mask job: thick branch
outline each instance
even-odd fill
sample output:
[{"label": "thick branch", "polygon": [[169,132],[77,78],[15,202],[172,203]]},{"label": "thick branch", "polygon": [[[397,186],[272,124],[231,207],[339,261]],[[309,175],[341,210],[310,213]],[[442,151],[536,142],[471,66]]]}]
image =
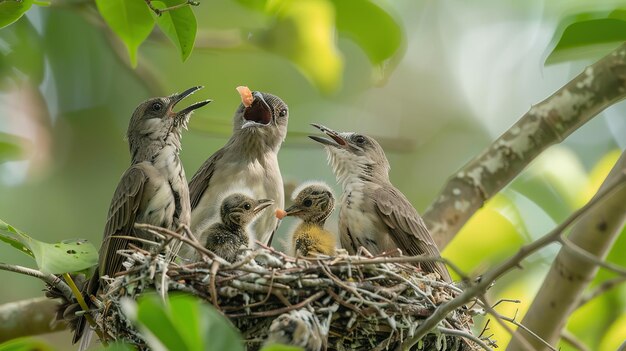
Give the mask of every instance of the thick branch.
[{"label": "thick branch", "polygon": [[594,64],[588,67],[579,75],[545,100],[531,108],[522,118],[478,156],[465,165],[457,174],[451,177],[435,201],[424,213],[424,218],[439,247],[443,248],[451,241],[459,230],[480,207],[513,179],[536,157],[549,146],[560,142],[582,125],[605,109],[626,97],[626,43],[619,48]]},{"label": "thick branch", "polygon": [[[562,330],[571,313],[579,306],[585,289],[598,271],[598,265],[578,255],[567,247],[563,247],[557,256],[537,295],[522,322],[527,327],[552,344],[556,343],[562,334]],[[626,187],[623,187],[606,200],[592,210],[574,225],[568,238],[569,242],[599,259],[603,259],[606,255],[621,231],[626,221]],[[620,158],[601,187],[601,191],[626,173],[626,150]],[[507,350],[513,351],[522,349],[513,339]],[[537,350],[543,350],[543,345],[535,344]],[[518,333],[526,334],[521,329]]]},{"label": "thick branch", "polygon": [[478,296],[483,295],[490,285],[504,274],[516,267],[520,267],[523,260],[532,254],[545,247],[551,244],[560,242],[564,231],[573,223],[596,206],[605,201],[612,201],[616,193],[623,193],[626,186],[626,174],[622,173],[613,178],[611,182],[603,185],[596,195],[584,206],[575,212],[563,222],[549,233],[535,241],[526,245],[522,246],[516,254],[485,273],[478,282],[469,286],[459,295],[453,299],[440,305],[431,316],[426,319],[416,330],[413,336],[407,339],[400,347],[403,350],[408,350],[420,340],[425,335],[431,330],[437,327],[438,323],[445,319],[447,315],[456,309],[470,302]]},{"label": "thick branch", "polygon": [[60,300],[43,297],[9,303],[0,306],[0,343],[20,337],[27,336],[38,335],[66,329],[66,324],[62,322],[53,324],[57,308],[60,303]]}]

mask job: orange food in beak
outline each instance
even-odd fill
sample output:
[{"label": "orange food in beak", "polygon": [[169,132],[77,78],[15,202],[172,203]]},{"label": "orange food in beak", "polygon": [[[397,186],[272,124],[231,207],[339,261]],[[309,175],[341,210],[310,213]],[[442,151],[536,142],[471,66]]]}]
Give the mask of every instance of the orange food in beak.
[{"label": "orange food in beak", "polygon": [[287,216],[287,212],[281,209],[276,209],[275,214],[276,218],[278,218],[280,220]]},{"label": "orange food in beak", "polygon": [[246,86],[238,86],[236,89],[240,95],[243,104],[246,108],[251,106],[254,100],[254,98],[250,89]]}]

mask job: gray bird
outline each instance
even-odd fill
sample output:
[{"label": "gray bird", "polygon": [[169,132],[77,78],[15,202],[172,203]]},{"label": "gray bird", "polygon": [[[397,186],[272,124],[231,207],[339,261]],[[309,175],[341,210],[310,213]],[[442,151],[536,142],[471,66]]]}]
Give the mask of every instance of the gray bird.
[{"label": "gray bird", "polygon": [[243,103],[235,111],[233,133],[226,145],[212,155],[199,169],[189,183],[192,214],[191,227],[193,233],[200,233],[219,220],[220,204],[216,201],[222,195],[243,189],[257,199],[265,198],[274,200],[272,211],[266,211],[251,227],[251,246],[255,239],[265,244],[269,244],[278,222],[273,213],[276,208],[282,208],[284,204],[283,182],[279,168],[277,154],[287,134],[288,112],[287,105],[278,97],[269,93],[253,92],[248,91],[253,101],[247,102],[242,94]]},{"label": "gray bird", "polygon": [[[111,277],[123,269],[122,264],[125,258],[116,252],[128,248],[129,242],[141,247],[141,242],[115,237],[119,236],[130,236],[153,240],[153,235],[133,227],[135,223],[146,223],[177,231],[180,226],[190,226],[190,209],[188,188],[184,171],[179,156],[182,129],[187,127],[188,120],[193,111],[209,103],[209,100],[198,102],[177,112],[173,110],[179,102],[202,87],[193,87],[181,93],[163,97],[153,98],[143,102],[136,108],[131,118],[127,133],[131,157],[131,165],[122,176],[114,194],[109,210],[104,232],[102,245],[99,252],[99,265],[87,287],[87,296],[98,293],[100,285],[100,277],[107,276]],[[77,326],[73,341],[79,340],[84,330],[85,318]]]},{"label": "gray bird", "polygon": [[[377,254],[398,248],[406,255],[416,256],[423,255],[439,257],[440,253],[423,220],[405,196],[391,184],[388,173],[390,169],[390,165],[381,146],[372,138],[365,135],[349,132],[340,133],[320,125],[312,124],[331,139],[315,136],[309,136],[314,140],[324,145],[328,155],[329,162],[343,190],[339,203],[339,227],[341,244],[350,254],[355,254],[361,245],[373,254]],[[445,265],[440,262],[426,262],[419,264],[425,272],[436,272],[446,281],[450,282],[451,278]]]},{"label": "gray bird", "polygon": [[291,246],[293,250],[293,254],[299,254],[303,256],[307,256],[315,253],[327,255],[334,255],[336,242],[335,235],[324,228],[325,222],[334,209],[335,200],[332,191],[328,185],[322,182],[306,182],[294,190],[293,197],[294,204],[281,213],[281,217],[288,216],[294,216],[300,218],[302,221],[293,231],[291,235]]},{"label": "gray bird", "polygon": [[270,199],[266,199],[256,200],[243,194],[236,193],[226,197],[221,203],[220,213],[221,221],[213,224],[200,234],[200,242],[208,249],[219,256],[230,262],[234,262],[240,249],[248,247],[250,239],[247,230],[248,225],[265,209],[275,202]]}]

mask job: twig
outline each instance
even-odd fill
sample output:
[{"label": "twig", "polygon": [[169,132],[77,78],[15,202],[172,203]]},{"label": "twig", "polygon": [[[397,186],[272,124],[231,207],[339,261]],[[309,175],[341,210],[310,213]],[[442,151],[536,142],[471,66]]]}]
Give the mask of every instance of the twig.
[{"label": "twig", "polygon": [[605,281],[602,283],[590,293],[582,298],[579,303],[576,309],[580,308],[590,301],[615,287],[625,282],[626,282],[626,276],[621,276]]},{"label": "twig", "polygon": [[[626,271],[623,267],[607,262],[604,259],[621,232],[626,218],[626,159],[626,151],[620,157],[591,201],[595,201],[609,190],[613,193],[592,209],[572,227],[567,238],[558,239],[564,245],[557,255],[537,294],[521,323],[550,343],[555,344],[559,340],[562,328],[573,311],[579,306],[579,302],[600,267],[625,275]],[[508,351],[522,350],[513,339],[507,347]],[[526,333],[522,329],[516,333]]]},{"label": "twig", "polygon": [[618,274],[623,277],[626,277],[626,269],[620,266],[603,260],[597,257],[578,246],[573,243],[565,237],[561,237],[559,240],[567,251],[581,259],[593,264],[604,268],[608,270]]},{"label": "twig", "polygon": [[439,306],[432,315],[428,318],[418,327],[413,336],[404,341],[402,347],[407,350],[414,345],[431,330],[451,312],[467,303],[477,296],[483,293],[491,284],[491,283],[510,270],[519,266],[520,262],[533,253],[549,245],[558,241],[564,230],[595,206],[602,201],[616,190],[624,185],[621,177],[597,193],[595,197],[584,206],[575,212],[563,222],[550,232],[532,243],[522,246],[516,254],[485,273],[480,281],[475,284],[470,286],[461,294],[455,298]]},{"label": "twig", "polygon": [[610,106],[626,98],[626,43],[590,66],[548,98],[533,107],[514,125],[487,148],[449,179],[437,198],[424,213],[423,217],[435,240],[440,248],[446,247],[459,230],[485,202],[499,191],[521,172],[530,162],[548,147],[560,142],[585,123]]},{"label": "twig", "polygon": [[54,287],[58,289],[68,301],[71,301],[73,296],[72,291],[69,286],[62,281],[59,277],[51,274],[46,274],[34,269],[17,265],[8,264],[0,262],[0,270],[4,270],[35,277]]},{"label": "twig", "polygon": [[561,336],[562,340],[566,342],[575,348],[581,351],[590,351],[592,350],[583,343],[573,334],[566,329],[561,330]]},{"label": "twig", "polygon": [[186,0],[182,3],[161,9],[155,8],[153,4],[152,5],[152,0],[144,0],[149,8],[157,15],[160,16],[165,12],[175,10],[183,7],[190,6],[199,6],[200,2],[190,0]]},{"label": "twig", "polygon": [[442,334],[454,336],[458,336],[472,341],[478,345],[485,350],[489,351],[493,351],[494,350],[477,337],[467,332],[455,329],[447,328],[443,327],[439,327],[437,328]]}]

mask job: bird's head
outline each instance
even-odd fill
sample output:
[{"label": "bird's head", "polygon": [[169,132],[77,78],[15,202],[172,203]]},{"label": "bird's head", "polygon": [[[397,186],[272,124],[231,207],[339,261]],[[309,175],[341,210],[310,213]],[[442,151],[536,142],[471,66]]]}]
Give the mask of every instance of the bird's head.
[{"label": "bird's head", "polygon": [[256,200],[246,195],[239,193],[228,195],[222,202],[220,212],[223,223],[228,226],[245,227],[253,221],[263,210],[272,205],[274,201],[270,199],[264,199]]},{"label": "bird's head", "polygon": [[311,124],[316,128],[325,133],[329,138],[317,136],[310,136],[310,138],[324,145],[328,155],[329,161],[335,174],[340,181],[344,181],[351,177],[359,177],[365,180],[375,179],[380,180],[388,179],[388,173],[390,169],[390,165],[380,144],[374,139],[365,135],[352,132],[338,132],[324,126],[316,124]]},{"label": "bird's head", "polygon": [[329,217],[333,210],[335,201],[331,188],[326,184],[322,182],[315,182],[311,183],[305,183],[296,188],[292,196],[293,201],[293,205],[285,210],[285,216],[294,216],[302,219],[303,221],[308,222],[323,224],[325,220]]},{"label": "bird's head", "polygon": [[181,93],[177,93],[164,97],[157,97],[149,99],[141,103],[135,110],[132,116],[127,133],[127,137],[129,141],[132,153],[135,156],[137,148],[151,144],[164,145],[170,142],[174,142],[177,147],[180,148],[179,141],[182,129],[187,127],[187,124],[193,111],[211,102],[211,100],[200,101],[193,104],[176,112],[174,109],[178,103],[203,87],[199,86],[188,89]]},{"label": "bird's head", "polygon": [[289,114],[288,107],[280,98],[272,94],[255,91],[251,91],[246,87],[239,87],[239,91],[242,98],[242,102],[236,111],[234,118],[234,134],[242,134],[247,137],[254,137],[261,140],[265,146],[266,145],[273,149],[279,146],[284,140],[287,133],[287,127]]}]

